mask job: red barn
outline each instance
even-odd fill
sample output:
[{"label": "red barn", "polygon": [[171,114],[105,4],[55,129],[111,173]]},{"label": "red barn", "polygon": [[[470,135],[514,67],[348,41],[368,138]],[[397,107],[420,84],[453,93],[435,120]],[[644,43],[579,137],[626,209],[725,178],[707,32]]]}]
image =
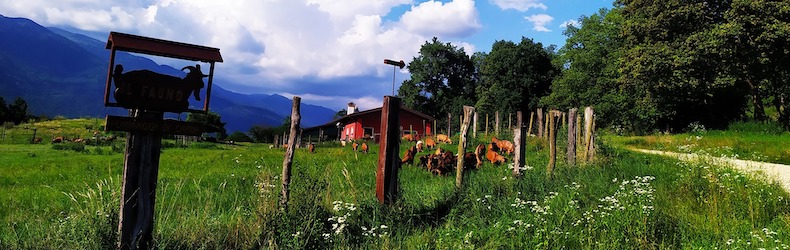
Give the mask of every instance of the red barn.
[{"label": "red barn", "polygon": [[[353,103],[349,103],[347,115],[320,126],[305,129],[303,133],[309,133],[324,130],[325,135],[339,137],[340,140],[349,140],[372,139],[378,142],[381,132],[381,124],[382,108],[378,108],[359,112]],[[400,127],[401,135],[408,134],[413,134],[419,139],[432,134],[432,125],[435,119],[432,117],[412,109],[401,107],[399,115]],[[339,128],[340,135],[336,134]],[[336,133],[325,133],[330,131]]]}]

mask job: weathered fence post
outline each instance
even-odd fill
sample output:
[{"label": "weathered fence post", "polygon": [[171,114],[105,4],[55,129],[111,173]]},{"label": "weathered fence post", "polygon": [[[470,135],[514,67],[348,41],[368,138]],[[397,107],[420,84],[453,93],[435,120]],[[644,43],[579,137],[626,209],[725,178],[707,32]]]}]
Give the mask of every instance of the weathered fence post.
[{"label": "weathered fence post", "polygon": [[544,133],[543,118],[543,112],[542,108],[538,108],[537,111],[537,120],[536,122],[538,126],[537,131],[538,132],[537,135],[538,138],[543,138],[544,136],[543,131]]},{"label": "weathered fence post", "polygon": [[517,111],[516,126],[514,130],[514,144],[515,146],[513,162],[513,177],[520,177],[521,175],[520,171],[526,165],[525,158],[525,144],[526,138],[522,115],[522,111]]},{"label": "weathered fence post", "polygon": [[464,106],[463,109],[464,114],[463,117],[463,121],[461,125],[461,129],[460,133],[458,151],[456,171],[456,188],[459,189],[461,188],[463,178],[464,162],[464,155],[466,152],[467,136],[471,115],[474,111],[474,107],[468,106]]},{"label": "weathered fence post", "polygon": [[527,134],[527,136],[530,136],[531,134],[533,124],[534,112],[530,112],[530,118]]},{"label": "weathered fence post", "polygon": [[37,128],[33,128],[33,134],[30,141],[31,145],[33,143],[35,143],[36,134],[37,132]]},{"label": "weathered fence post", "polygon": [[585,156],[587,163],[593,160],[595,154],[594,141],[595,136],[594,135],[594,112],[593,108],[588,106],[585,109]]},{"label": "weathered fence post", "polygon": [[291,174],[291,170],[297,134],[297,132],[300,126],[300,102],[301,98],[294,95],[293,99],[291,119],[290,130],[290,136],[284,157],[283,164],[281,184],[281,195],[280,206],[283,211],[287,210],[287,205],[289,198],[289,189]]},{"label": "weathered fence post", "polygon": [[273,144],[275,145],[272,145],[276,148],[279,148],[280,143],[279,142],[279,135],[274,135],[274,139]]},{"label": "weathered fence post", "polygon": [[478,114],[475,110],[473,120],[474,125],[473,128],[473,138],[476,138],[476,136],[478,128]]},{"label": "weathered fence post", "polygon": [[512,128],[513,130],[511,121],[512,117],[512,114],[510,113],[508,113],[508,130],[512,130]]},{"label": "weathered fence post", "polygon": [[577,110],[576,108],[571,108],[568,113],[568,122],[567,120],[568,127],[567,152],[566,156],[568,165],[571,166],[575,165],[576,157],[576,123],[575,121]]},{"label": "weathered fence post", "polygon": [[[155,200],[161,144],[162,133],[133,131],[127,133],[127,140],[125,149],[122,188],[119,221],[120,240],[118,248],[123,249],[146,249],[151,248],[154,217]],[[131,110],[129,115],[136,119],[156,121],[163,119],[163,112],[148,112],[140,110]]]},{"label": "weathered fence post", "polygon": [[582,145],[583,135],[580,133],[582,133],[581,128],[582,127],[581,124],[582,119],[581,118],[581,114],[577,114],[576,119],[576,129],[577,145]]},{"label": "weathered fence post", "polygon": [[486,137],[488,135],[489,127],[489,116],[490,115],[486,114],[486,119],[485,124],[486,124],[485,129],[485,133]]},{"label": "weathered fence post", "polygon": [[446,114],[448,115],[447,126],[447,136],[450,137],[452,136],[451,129],[451,122],[452,118],[450,117],[452,117],[451,113]]},{"label": "weathered fence post", "polygon": [[382,204],[390,204],[397,199],[398,175],[398,169],[400,166],[399,150],[400,137],[398,136],[399,116],[401,99],[396,97],[389,96],[385,96],[382,109],[380,145],[378,162],[376,176],[376,192],[378,200]]},{"label": "weathered fence post", "polygon": [[324,135],[324,131],[323,129],[319,129],[318,145],[319,144],[321,144],[323,140]]},{"label": "weathered fence post", "polygon": [[498,135],[499,135],[500,124],[500,120],[499,111],[496,111],[495,114],[495,134]]},{"label": "weathered fence post", "polygon": [[556,116],[556,110],[550,110],[547,116],[547,121],[548,125],[547,127],[549,148],[550,152],[549,161],[547,168],[547,175],[548,179],[554,179],[554,170],[556,163],[556,124],[555,120]]}]

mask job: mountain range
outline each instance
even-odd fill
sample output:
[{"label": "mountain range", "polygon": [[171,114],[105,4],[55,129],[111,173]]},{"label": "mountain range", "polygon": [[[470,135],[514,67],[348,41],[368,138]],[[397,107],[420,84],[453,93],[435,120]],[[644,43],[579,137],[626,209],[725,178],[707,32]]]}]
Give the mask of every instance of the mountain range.
[{"label": "mountain range", "polygon": [[[0,15],[0,95],[9,103],[21,96],[28,104],[30,113],[34,115],[61,116],[72,118],[81,117],[103,117],[107,115],[127,115],[126,109],[114,107],[105,107],[103,101],[110,52],[105,47],[105,42],[74,32],[52,27],[44,27],[28,19],[20,18],[11,18]],[[292,100],[280,95],[254,94],[237,93],[221,88],[222,83],[215,79],[211,95],[210,110],[219,114],[229,133],[237,131],[246,132],[254,125],[268,127],[281,125],[287,116],[291,114]],[[170,66],[160,65],[148,58],[119,51],[116,55],[116,61],[122,61],[125,68],[134,68],[145,69],[164,74],[181,76],[183,72]],[[302,103],[300,109],[302,127],[309,127],[323,124],[331,120],[336,111],[320,106]]]}]

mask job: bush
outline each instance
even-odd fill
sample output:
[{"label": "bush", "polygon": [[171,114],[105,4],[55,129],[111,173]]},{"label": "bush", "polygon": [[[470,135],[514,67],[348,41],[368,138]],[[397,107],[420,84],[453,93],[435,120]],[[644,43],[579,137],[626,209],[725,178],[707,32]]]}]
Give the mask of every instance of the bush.
[{"label": "bush", "polygon": [[735,122],[730,124],[728,128],[729,131],[744,133],[776,135],[782,134],[785,130],[780,123],[772,121],[766,122]]},{"label": "bush", "polygon": [[85,145],[81,143],[68,142],[66,143],[54,144],[52,145],[52,149],[59,150],[72,150],[76,152],[81,152],[85,151]]},{"label": "bush", "polygon": [[237,142],[252,142],[252,140],[249,136],[244,133],[240,132],[234,132],[225,139],[227,140]]}]

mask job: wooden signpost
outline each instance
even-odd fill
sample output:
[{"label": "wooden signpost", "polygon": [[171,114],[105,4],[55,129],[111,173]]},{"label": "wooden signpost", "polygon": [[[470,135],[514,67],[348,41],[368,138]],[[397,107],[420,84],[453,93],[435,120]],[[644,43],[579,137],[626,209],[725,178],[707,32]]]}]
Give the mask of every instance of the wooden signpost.
[{"label": "wooden signpost", "polygon": [[[130,117],[106,116],[106,130],[127,131],[119,219],[119,239],[117,247],[121,249],[147,249],[152,248],[155,200],[162,134],[187,135],[200,135],[205,130],[203,124],[163,119],[165,112],[199,112],[204,113],[208,111],[214,68],[214,63],[223,61],[218,49],[158,39],[114,32],[110,32],[106,48],[111,50],[104,100],[105,106],[122,107],[129,110]],[[189,70],[184,78],[157,73],[149,70],[134,70],[125,72],[122,64],[115,64],[115,57],[117,50],[192,61],[181,70]],[[189,100],[192,96],[197,101],[203,100],[203,109],[190,109]],[[195,62],[202,62],[210,64],[208,75],[203,74],[200,64],[191,64]],[[205,98],[200,98],[202,87],[206,87]],[[202,82],[207,76],[208,80],[207,85]],[[111,91],[112,84],[116,87]],[[115,102],[111,102],[111,96]]]}]

